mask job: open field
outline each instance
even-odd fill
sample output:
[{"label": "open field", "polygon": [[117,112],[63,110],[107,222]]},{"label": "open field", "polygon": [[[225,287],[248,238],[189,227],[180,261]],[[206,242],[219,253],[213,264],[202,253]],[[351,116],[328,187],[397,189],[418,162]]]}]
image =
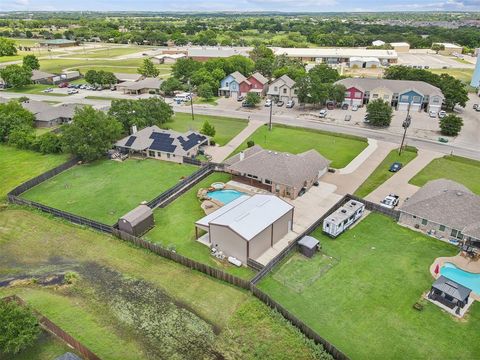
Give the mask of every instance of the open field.
[{"label": "open field", "polygon": [[16,293],[104,359],[181,358],[217,358],[216,353],[233,359],[315,359],[319,349],[308,342],[284,320],[246,292],[198,273],[146,251],[134,247],[117,239],[45,216],[33,211],[18,209],[7,209],[0,213],[0,276],[27,275],[31,277],[72,271],[78,274],[72,285],[50,288],[25,282],[21,285],[0,289],[0,296]]},{"label": "open field", "polygon": [[[320,240],[325,254],[340,261],[300,293],[274,279],[278,272],[297,273],[297,265],[286,260],[274,272],[261,282],[260,287],[275,299],[353,359],[474,359],[480,351],[480,342],[472,343],[471,336],[480,331],[480,304],[475,302],[464,320],[459,321],[433,304],[421,299],[422,295],[429,290],[433,281],[428,268],[437,256],[453,256],[457,251],[455,247],[398,225],[391,219],[372,212],[355,227],[334,240],[322,234],[320,228],[312,234]],[[412,307],[418,300],[425,306],[422,312]],[[310,263],[312,267],[318,267],[314,258]],[[290,282],[294,283],[298,279],[292,278]]]},{"label": "open field", "polygon": [[102,69],[105,67],[110,67],[116,69],[115,72],[127,72],[126,69],[134,69],[135,74],[138,66],[140,66],[142,59],[107,60],[95,60],[77,59],[79,60],[71,59],[40,59],[40,70],[47,72],[58,73],[65,69],[81,69],[82,73],[86,72],[86,69],[95,67],[98,70]]},{"label": "open field", "polygon": [[417,150],[414,148],[409,148],[407,147],[400,156],[397,149],[392,150],[387,156],[380,164],[370,175],[360,187],[355,191],[355,195],[361,197],[365,197],[390,178],[395,173],[389,171],[390,166],[395,162],[400,162],[404,167],[412,160],[417,156]]},{"label": "open field", "polygon": [[69,156],[64,154],[58,155],[43,155],[39,153],[31,151],[17,149],[6,145],[0,145],[0,202],[5,197],[8,192],[20,184],[53,168],[63,163],[68,160]]},{"label": "open field", "polygon": [[200,243],[195,240],[195,231],[194,222],[206,215],[200,206],[201,202],[197,197],[197,193],[200,188],[205,188],[209,186],[214,182],[226,182],[230,180],[230,175],[222,173],[214,173],[203,180],[198,184],[164,208],[158,208],[154,211],[155,219],[155,227],[142,237],[148,240],[160,244],[166,247],[175,249],[178,253],[200,262],[219,268],[233,274],[247,279],[253,276],[253,271],[245,267],[238,268],[230,264],[224,264],[210,255],[210,249],[206,246]]},{"label": "open field", "polygon": [[64,55],[64,57],[87,58],[111,58],[129,54],[138,53],[148,49],[142,47],[130,45],[131,46],[119,47],[113,47],[97,49],[91,49],[84,51],[79,51],[74,54],[70,54]]},{"label": "open field", "polygon": [[150,159],[141,160],[129,159],[123,162],[103,160],[88,164],[79,165],[64,172],[26,192],[22,197],[56,208],[108,224],[113,224],[123,215],[137,206],[142,201],[149,201],[158,195],[174,185],[184,177],[194,172],[198,168],[194,166]]},{"label": "open field", "polygon": [[414,185],[421,186],[431,180],[442,178],[449,179],[460,183],[469,188],[473,192],[480,195],[480,161],[465,158],[456,156],[445,156],[442,158],[435,159],[411,179],[410,183]]},{"label": "open field", "polygon": [[170,129],[181,132],[185,132],[189,130],[200,130],[203,124],[207,120],[215,127],[216,133],[214,140],[221,146],[226,144],[248,125],[247,120],[234,118],[195,114],[194,116],[195,120],[192,121],[191,114],[187,113],[176,112],[173,118],[173,122],[166,123],[165,126]]},{"label": "open field", "polygon": [[251,137],[233,152],[237,153],[247,147],[247,141],[251,139],[257,144],[266,149],[288,152],[296,154],[313,149],[317,150],[323,156],[331,161],[330,166],[336,168],[343,168],[364,149],[368,146],[367,140],[362,138],[339,134],[287,126],[275,124],[271,132],[269,131],[267,126],[263,126],[256,130]]},{"label": "open field", "polygon": [[432,73],[439,74],[439,75],[445,73],[450,75],[466,83],[470,83],[473,73],[473,67],[472,69],[468,68],[449,68],[447,69],[429,69]]}]

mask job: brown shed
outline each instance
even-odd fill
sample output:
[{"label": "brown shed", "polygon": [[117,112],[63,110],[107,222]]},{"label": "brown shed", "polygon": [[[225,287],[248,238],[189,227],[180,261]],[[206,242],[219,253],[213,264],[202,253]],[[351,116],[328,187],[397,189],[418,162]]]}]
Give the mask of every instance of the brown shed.
[{"label": "brown shed", "polygon": [[152,209],[146,205],[140,205],[120,218],[118,222],[118,226],[119,230],[123,231],[129,234],[136,236],[141,236],[154,226],[154,218]]}]

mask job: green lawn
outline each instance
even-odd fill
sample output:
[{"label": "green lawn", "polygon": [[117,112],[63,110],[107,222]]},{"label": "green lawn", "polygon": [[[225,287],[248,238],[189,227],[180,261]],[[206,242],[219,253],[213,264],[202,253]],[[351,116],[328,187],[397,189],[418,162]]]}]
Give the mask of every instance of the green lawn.
[{"label": "green lawn", "polygon": [[119,47],[103,48],[98,50],[94,50],[80,51],[77,53],[64,55],[64,57],[87,58],[111,58],[119,56],[124,55],[141,52],[145,48],[133,46],[129,46],[127,47]]},{"label": "green lawn", "polygon": [[195,104],[204,104],[211,105],[215,106],[219,104],[217,102],[219,98],[218,97],[214,97],[209,99],[206,99],[199,97],[192,102]]},{"label": "green lawn", "polygon": [[448,69],[430,69],[431,72],[439,75],[445,73],[450,75],[466,83],[470,83],[473,73],[474,69],[472,68],[450,68]]},{"label": "green lawn", "polygon": [[389,171],[390,165],[395,162],[400,162],[404,167],[412,160],[417,156],[417,150],[414,148],[407,148],[400,156],[397,149],[392,150],[376,169],[375,169],[360,187],[355,191],[355,195],[361,197],[365,197],[390,178],[395,173]]},{"label": "green lawn", "polygon": [[191,113],[176,112],[172,122],[166,124],[167,127],[176,131],[183,132],[190,130],[200,130],[205,120],[208,120],[210,124],[214,125],[216,132],[214,139],[221,147],[226,144],[247,126],[248,124],[247,120],[234,118],[221,117],[215,116],[194,114],[195,121],[194,119],[192,122]]},{"label": "green lawn", "polygon": [[59,73],[65,69],[80,69],[84,74],[88,69],[88,67],[99,69],[107,70],[103,67],[111,67],[115,69],[114,72],[128,72],[124,70],[132,68],[134,73],[140,65],[143,59],[105,60],[66,59],[40,59],[40,70],[48,72]]},{"label": "green lawn", "polygon": [[34,151],[21,150],[5,145],[0,145],[0,200],[3,200],[7,193],[14,188],[22,183],[43,173],[48,170],[61,164],[68,160],[68,155],[43,155]]},{"label": "green lawn", "polygon": [[184,177],[192,173],[197,169],[195,166],[151,159],[140,160],[130,159],[122,162],[103,160],[74,167],[41,184],[22,195],[25,198],[72,213],[109,224],[113,224],[123,215],[134,208],[142,201],[149,201],[158,195],[174,185]]},{"label": "green lawn", "polygon": [[5,90],[5,91],[17,93],[28,94],[35,94],[51,96],[60,96],[64,97],[69,95],[64,93],[54,92],[44,92],[42,91],[48,88],[56,88],[56,86],[54,85],[36,84],[30,84],[32,85],[28,85],[18,88],[9,88]]},{"label": "green lawn", "polygon": [[[177,342],[178,329],[185,325],[190,330],[190,323],[179,323],[173,319],[152,323],[150,319],[158,319],[156,313],[160,311],[171,310],[171,303],[166,310],[164,302],[145,303],[138,307],[137,294],[148,289],[147,293],[163,292],[170,298],[175,299],[175,306],[184,307],[178,319],[185,319],[186,313],[191,315],[191,325],[203,321],[214,325],[217,331],[214,335],[215,349],[226,358],[239,359],[314,359],[319,351],[290,325],[247,292],[213,279],[149,252],[132,246],[118,239],[76,226],[32,211],[12,208],[0,211],[0,277],[25,274],[45,274],[76,270],[81,274],[73,285],[56,288],[43,288],[39,286],[26,284],[0,290],[0,296],[16,293],[88,347],[104,360],[160,358],[151,352],[152,346],[163,347],[165,343]],[[121,278],[109,283],[103,276],[94,277],[81,275],[95,264],[100,275],[106,270],[121,274]],[[130,312],[156,308],[152,313],[143,313],[140,323]],[[118,288],[118,282],[133,285],[134,292],[127,286]],[[112,297],[125,293],[121,301],[112,301]],[[101,292],[96,286],[101,283],[106,287],[107,292]],[[167,331],[160,332],[152,338],[148,336],[166,327]],[[190,358],[181,355],[183,348],[178,347],[179,358]]]},{"label": "green lawn", "polygon": [[279,125],[275,124],[271,132],[269,131],[267,126],[263,126],[256,130],[254,134],[238,148],[233,152],[236,153],[246,148],[247,141],[251,139],[257,144],[266,149],[288,152],[296,154],[313,149],[317,150],[323,156],[331,161],[330,166],[336,168],[343,168],[363,150],[368,146],[367,140],[362,138],[339,134],[309,129]]},{"label": "green lawn", "polygon": [[[480,342],[471,340],[480,332],[480,303],[474,303],[465,319],[459,321],[436,306],[420,298],[429,290],[433,280],[429,272],[430,265],[438,256],[452,256],[458,252],[453,246],[400,226],[391,219],[373,212],[355,227],[334,240],[324,235],[317,229],[313,235],[322,243],[322,252],[337,259],[337,263],[301,292],[297,292],[275,279],[277,272],[295,273],[298,269],[296,263],[285,261],[271,274],[261,282],[260,287],[294,314],[353,359],[475,359],[480,352]],[[423,311],[416,310],[412,307],[418,300],[425,305]],[[312,267],[318,267],[314,257],[310,262]]]},{"label": "green lawn", "polygon": [[421,186],[431,180],[442,178],[449,179],[460,183],[469,188],[473,192],[480,195],[480,161],[465,158],[456,156],[445,156],[442,158],[435,159],[411,179],[410,183],[414,185]]},{"label": "green lawn", "polygon": [[221,262],[210,255],[210,249],[206,246],[200,243],[195,240],[195,228],[194,223],[205,215],[204,211],[200,208],[201,202],[197,197],[197,193],[200,188],[205,188],[216,182],[226,182],[230,180],[230,175],[222,173],[214,173],[203,180],[198,184],[164,208],[158,208],[154,211],[155,219],[155,227],[146,234],[144,238],[151,241],[176,250],[180,254],[211,266],[220,268],[230,273],[245,278],[250,278],[254,275],[253,271],[245,267],[238,268],[230,264]]},{"label": "green lawn", "polygon": [[46,332],[42,331],[39,337],[35,343],[31,346],[23,350],[19,353],[15,355],[10,357],[10,359],[15,360],[29,360],[33,359],[40,360],[51,360],[56,358],[62,355],[67,352],[75,353],[75,351],[68,347],[68,345],[64,343],[60,340]]}]

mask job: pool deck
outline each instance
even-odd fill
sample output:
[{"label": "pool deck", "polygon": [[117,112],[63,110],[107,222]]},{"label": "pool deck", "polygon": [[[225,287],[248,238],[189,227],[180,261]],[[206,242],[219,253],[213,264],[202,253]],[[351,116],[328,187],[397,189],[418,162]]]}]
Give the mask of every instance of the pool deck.
[{"label": "pool deck", "polygon": [[[436,279],[441,275],[440,272],[437,274],[435,274],[435,270],[437,263],[440,268],[446,263],[452,263],[457,267],[463,270],[471,273],[480,274],[480,260],[474,260],[468,257],[462,256],[460,252],[458,255],[451,257],[442,257],[436,258],[430,267],[430,272],[432,276]],[[471,296],[474,300],[480,301],[480,294],[473,293],[472,291]]]}]

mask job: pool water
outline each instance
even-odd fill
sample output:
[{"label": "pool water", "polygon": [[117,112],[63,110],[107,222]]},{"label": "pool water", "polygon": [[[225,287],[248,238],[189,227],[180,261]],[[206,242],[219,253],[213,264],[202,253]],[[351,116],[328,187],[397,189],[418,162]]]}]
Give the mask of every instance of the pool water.
[{"label": "pool water", "polygon": [[223,203],[224,204],[226,204],[238,198],[243,195],[245,195],[245,193],[230,189],[226,189],[224,190],[211,191],[206,194],[211,198],[217,200]]},{"label": "pool water", "polygon": [[478,295],[480,295],[480,274],[471,273],[457,268],[454,264],[450,263],[445,263],[440,270],[440,274],[464,286],[469,288]]}]

